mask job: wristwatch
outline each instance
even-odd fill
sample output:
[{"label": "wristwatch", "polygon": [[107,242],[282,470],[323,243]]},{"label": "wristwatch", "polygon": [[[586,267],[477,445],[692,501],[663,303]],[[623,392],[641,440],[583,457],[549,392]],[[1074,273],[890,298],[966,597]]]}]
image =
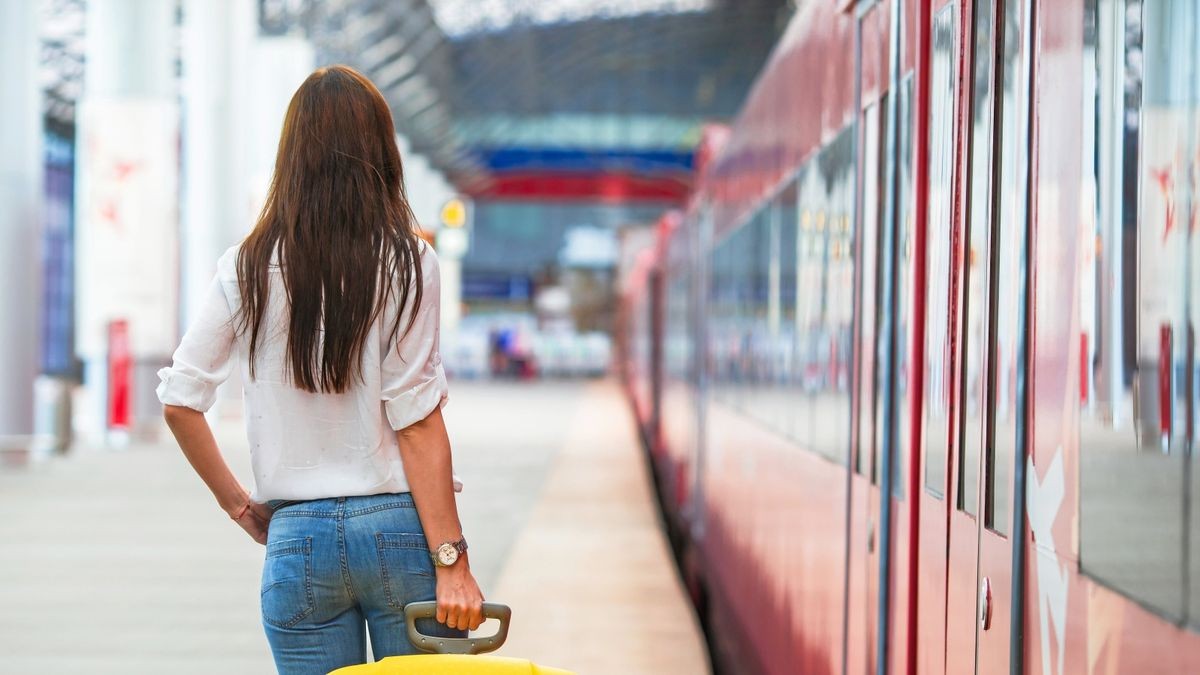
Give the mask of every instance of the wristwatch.
[{"label": "wristwatch", "polygon": [[466,552],[468,548],[465,538],[461,538],[455,542],[445,542],[429,553],[436,567],[450,567],[456,563],[460,555]]}]

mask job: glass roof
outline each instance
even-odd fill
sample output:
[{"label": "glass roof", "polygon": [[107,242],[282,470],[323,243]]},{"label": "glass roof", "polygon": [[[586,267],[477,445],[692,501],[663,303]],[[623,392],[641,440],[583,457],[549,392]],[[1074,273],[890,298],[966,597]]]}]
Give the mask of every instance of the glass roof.
[{"label": "glass roof", "polygon": [[[312,41],[321,63],[342,62],[357,66],[373,79],[393,107],[398,130],[413,141],[414,151],[428,156],[433,166],[463,187],[486,180],[507,168],[636,165],[641,171],[674,173],[695,144],[703,122],[732,118],[792,9],[791,0],[257,0],[260,35],[302,34]],[[47,118],[70,129],[83,78],[85,0],[33,0],[42,14],[42,78]]]},{"label": "glass roof", "polygon": [[429,0],[437,23],[450,39],[476,33],[504,30],[515,25],[541,25],[566,23],[595,19],[627,17],[645,14],[681,14],[707,11],[715,5],[714,0]]}]

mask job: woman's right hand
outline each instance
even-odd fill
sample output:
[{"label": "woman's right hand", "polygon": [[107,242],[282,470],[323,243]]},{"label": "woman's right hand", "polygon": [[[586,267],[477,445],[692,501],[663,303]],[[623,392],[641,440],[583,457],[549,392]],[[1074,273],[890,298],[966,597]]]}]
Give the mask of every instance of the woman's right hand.
[{"label": "woman's right hand", "polygon": [[436,568],[437,580],[436,589],[437,611],[436,615],[437,621],[453,629],[476,630],[483,621],[482,609],[483,597],[477,583],[470,570],[464,555],[453,566]]}]

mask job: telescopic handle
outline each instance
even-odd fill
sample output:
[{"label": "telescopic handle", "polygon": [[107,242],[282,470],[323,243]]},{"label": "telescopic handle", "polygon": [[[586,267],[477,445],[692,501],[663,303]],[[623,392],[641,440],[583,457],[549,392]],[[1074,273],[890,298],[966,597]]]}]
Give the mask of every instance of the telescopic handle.
[{"label": "telescopic handle", "polygon": [[460,638],[429,636],[422,633],[417,629],[416,620],[422,618],[436,618],[437,603],[433,600],[407,604],[404,609],[408,635],[412,644],[423,651],[441,654],[479,654],[494,651],[504,644],[507,637],[512,611],[508,605],[484,602],[482,608],[484,617],[498,619],[500,624],[497,634],[487,637],[473,637]]}]

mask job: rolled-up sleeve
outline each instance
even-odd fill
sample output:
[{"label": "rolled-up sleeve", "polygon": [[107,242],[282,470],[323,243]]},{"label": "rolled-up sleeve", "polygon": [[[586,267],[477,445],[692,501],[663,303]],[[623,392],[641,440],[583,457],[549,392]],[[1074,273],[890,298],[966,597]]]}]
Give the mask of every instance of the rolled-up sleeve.
[{"label": "rolled-up sleeve", "polygon": [[[409,293],[408,304],[400,318],[400,328],[395,342],[385,344],[386,353],[381,362],[381,396],[390,425],[395,430],[400,430],[422,420],[448,401],[448,385],[439,350],[440,306],[440,272],[436,255],[430,246],[422,245],[422,297],[408,332],[404,331],[413,309],[413,293]],[[390,324],[383,326],[384,340],[390,335]]]},{"label": "rolled-up sleeve", "polygon": [[172,366],[158,370],[160,381],[155,393],[163,404],[186,407],[206,413],[215,402],[217,387],[230,376],[232,365],[231,353],[234,341],[234,328],[229,303],[219,278],[214,277],[197,314],[173,356]]}]

